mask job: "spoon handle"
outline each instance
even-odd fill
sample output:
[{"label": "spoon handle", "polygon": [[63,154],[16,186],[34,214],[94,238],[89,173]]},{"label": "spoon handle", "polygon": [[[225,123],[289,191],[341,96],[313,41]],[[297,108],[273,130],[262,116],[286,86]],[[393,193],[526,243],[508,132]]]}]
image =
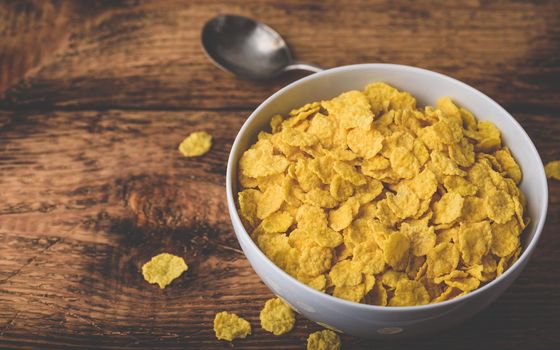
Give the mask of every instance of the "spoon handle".
[{"label": "spoon handle", "polygon": [[294,61],[289,65],[284,68],[284,71],[297,70],[301,70],[308,71],[314,73],[320,72],[324,70],[324,69],[318,66],[311,64],[302,62]]}]

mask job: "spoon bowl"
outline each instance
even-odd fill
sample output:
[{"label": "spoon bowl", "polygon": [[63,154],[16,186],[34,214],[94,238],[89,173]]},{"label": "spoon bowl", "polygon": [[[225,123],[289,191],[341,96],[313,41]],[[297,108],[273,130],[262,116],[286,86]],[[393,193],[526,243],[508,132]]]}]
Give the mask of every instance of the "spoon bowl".
[{"label": "spoon bowl", "polygon": [[321,71],[321,68],[311,65],[294,61],[286,43],[276,31],[264,24],[249,18],[236,15],[220,15],[208,21],[203,27],[201,38],[203,47],[209,57],[218,67],[243,77],[255,80],[266,80],[274,78],[286,71],[297,69],[315,72]]}]

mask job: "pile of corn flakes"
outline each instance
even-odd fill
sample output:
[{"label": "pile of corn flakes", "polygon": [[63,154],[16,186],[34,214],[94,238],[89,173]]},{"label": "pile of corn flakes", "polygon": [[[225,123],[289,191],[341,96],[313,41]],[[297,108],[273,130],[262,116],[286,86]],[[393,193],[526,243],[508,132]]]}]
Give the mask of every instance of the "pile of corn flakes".
[{"label": "pile of corn flakes", "polygon": [[463,295],[496,278],[515,262],[521,252],[520,235],[527,223],[524,215],[525,199],[518,187],[522,177],[521,170],[507,147],[503,146],[499,129],[491,122],[478,120],[467,110],[456,105],[447,97],[440,98],[436,107],[417,108],[415,98],[384,83],[376,82],[365,87],[364,91],[348,91],[328,101],[314,102],[291,111],[287,117],[276,115],[271,118],[271,132],[261,132],[256,143],[245,152],[239,162],[239,179],[242,189],[238,194],[239,211],[246,227],[262,251],[276,264],[295,278],[316,289],[347,300],[385,306],[419,305],[447,300]]}]

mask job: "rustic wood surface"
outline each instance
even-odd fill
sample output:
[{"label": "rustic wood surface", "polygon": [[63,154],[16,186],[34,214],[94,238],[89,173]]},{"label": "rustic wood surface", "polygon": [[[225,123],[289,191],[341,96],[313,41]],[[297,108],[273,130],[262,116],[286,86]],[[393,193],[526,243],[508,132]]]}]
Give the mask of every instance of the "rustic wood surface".
[{"label": "rustic wood surface", "polygon": [[[213,67],[200,48],[199,33],[204,21],[220,13],[236,13],[259,18],[283,34],[298,58],[328,67],[363,62],[387,62],[414,65],[448,74],[481,89],[509,110],[532,137],[544,161],[560,158],[560,2],[556,1],[314,1],[105,1],[0,1],[0,348],[22,349],[151,348],[168,349],[303,349],[308,334],[320,327],[300,317],[293,332],[278,338],[260,329],[257,315],[264,301],[272,296],[241,253],[230,224],[225,203],[225,162],[238,128],[261,100],[299,76],[291,75],[269,83],[256,83],[236,78]],[[548,218],[540,244],[524,273],[497,302],[468,322],[448,331],[420,339],[396,341],[369,341],[343,336],[344,348],[551,349],[560,346],[560,182],[551,180]],[[164,291],[145,282],[138,270],[148,258],[165,250],[185,257],[191,269]],[[254,335],[232,344],[215,340],[211,324],[216,311],[234,311],[252,322]],[[187,132],[208,129],[215,141],[211,152],[198,159],[184,159],[175,148]]]}]

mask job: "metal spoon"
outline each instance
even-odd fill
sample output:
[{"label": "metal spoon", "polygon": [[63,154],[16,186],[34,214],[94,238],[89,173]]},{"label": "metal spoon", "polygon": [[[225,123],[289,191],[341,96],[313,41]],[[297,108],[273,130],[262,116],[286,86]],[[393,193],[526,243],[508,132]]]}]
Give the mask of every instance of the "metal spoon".
[{"label": "metal spoon", "polygon": [[220,15],[208,21],[202,29],[202,46],[211,60],[222,69],[244,77],[256,80],[266,80],[274,78],[284,72],[292,70],[302,70],[312,72],[319,72],[323,69],[311,64],[300,62],[294,60],[287,45],[280,35],[272,29],[264,24],[249,18],[235,15]]}]

